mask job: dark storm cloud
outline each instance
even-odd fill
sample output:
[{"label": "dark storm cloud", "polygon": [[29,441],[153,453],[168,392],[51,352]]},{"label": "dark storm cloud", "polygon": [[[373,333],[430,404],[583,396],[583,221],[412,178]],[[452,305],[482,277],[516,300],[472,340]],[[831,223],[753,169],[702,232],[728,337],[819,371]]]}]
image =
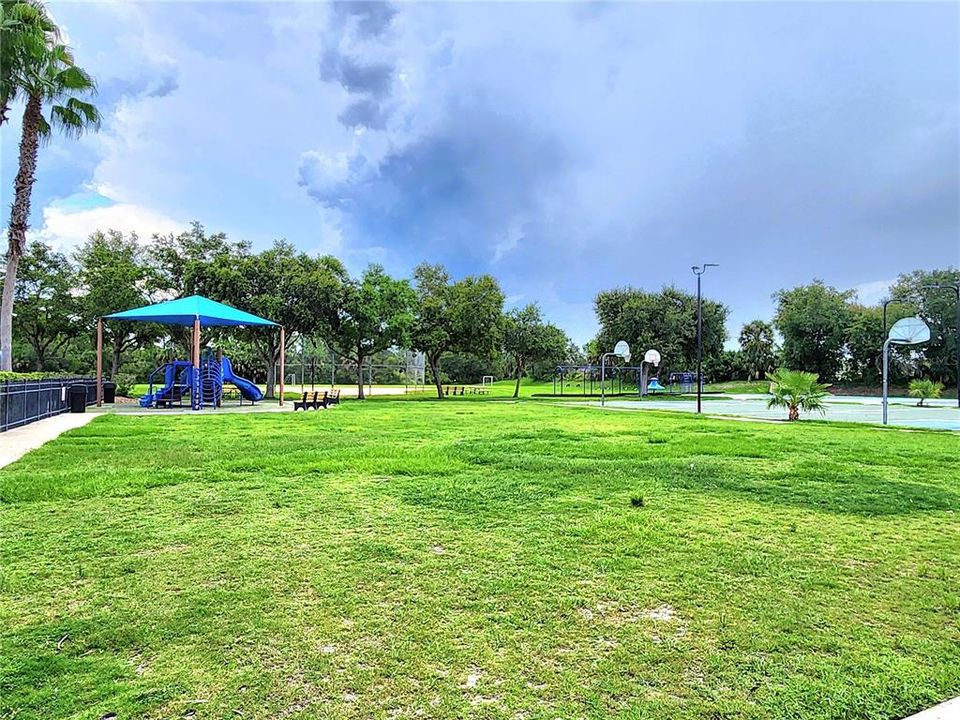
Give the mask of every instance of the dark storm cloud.
[{"label": "dark storm cloud", "polygon": [[334,13],[341,18],[354,17],[358,19],[357,30],[364,37],[379,37],[388,29],[397,10],[389,3],[372,0],[357,0],[359,1],[334,2]]},{"label": "dark storm cloud", "polygon": [[[354,97],[340,116],[345,125],[383,128],[393,149],[382,161],[355,165],[335,183],[306,162],[302,182],[319,202],[342,211],[344,236],[388,249],[401,265],[437,258],[465,271],[494,270],[512,295],[552,288],[583,307],[598,289],[627,283],[655,288],[667,283],[690,284],[690,264],[716,260],[724,266],[710,278],[710,290],[732,307],[731,333],[756,314],[769,316],[771,292],[819,277],[845,288],[919,267],[960,263],[960,99],[955,73],[960,60],[960,6],[885,4],[692,4],[526,5],[456,6],[457,21],[444,28],[445,60],[412,67],[428,89],[403,114],[430,118],[413,132],[382,114],[387,72],[361,74],[348,82],[384,92],[362,108]],[[417,27],[405,47],[416,46],[425,31]],[[414,28],[413,17],[396,27]]]},{"label": "dark storm cloud", "polygon": [[471,104],[452,107],[441,125],[428,135],[388,155],[374,168],[355,157],[344,182],[330,184],[318,178],[309,159],[301,168],[301,183],[312,197],[323,205],[348,210],[356,231],[375,237],[390,233],[398,246],[406,247],[411,253],[443,260],[455,267],[465,267],[465,259],[487,264],[494,252],[489,243],[506,239],[512,225],[522,224],[523,217],[537,213],[541,193],[551,191],[554,179],[563,177],[571,160],[557,141],[530,128],[525,122],[482,105]]},{"label": "dark storm cloud", "polygon": [[150,75],[145,74],[134,78],[113,78],[101,84],[98,90],[98,103],[104,107],[112,106],[124,98],[136,98],[141,97],[162,98],[174,93],[180,86],[175,68],[166,68]]},{"label": "dark storm cloud", "polygon": [[350,95],[358,97],[337,117],[341,123],[350,128],[363,127],[376,130],[384,129],[389,113],[387,105],[391,92],[396,71],[394,64],[388,62],[364,60],[341,49],[344,40],[375,40],[381,38],[389,28],[396,11],[388,2],[334,2],[333,21],[327,33],[327,48],[320,58],[320,76],[323,81],[339,83]]},{"label": "dark storm cloud", "polygon": [[320,65],[321,79],[328,82],[339,82],[350,94],[364,94],[376,98],[382,98],[388,95],[393,81],[394,67],[387,63],[366,63],[342,54],[337,50],[330,50],[323,54]]},{"label": "dark storm cloud", "polygon": [[380,104],[371,99],[363,99],[354,102],[338,115],[338,120],[344,125],[351,128],[364,127],[374,130],[383,130],[386,126],[387,116]]}]

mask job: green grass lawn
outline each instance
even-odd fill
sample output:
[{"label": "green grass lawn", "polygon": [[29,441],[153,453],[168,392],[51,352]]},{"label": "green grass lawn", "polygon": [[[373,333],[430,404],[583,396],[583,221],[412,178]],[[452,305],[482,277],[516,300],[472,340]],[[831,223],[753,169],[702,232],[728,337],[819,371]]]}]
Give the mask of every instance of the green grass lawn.
[{"label": "green grass lawn", "polygon": [[529,401],[427,402],[375,400],[312,413],[99,418],[0,471],[0,718],[378,718],[898,718],[960,692],[960,439],[954,434],[803,423],[788,425],[711,420],[681,414],[610,412]]}]

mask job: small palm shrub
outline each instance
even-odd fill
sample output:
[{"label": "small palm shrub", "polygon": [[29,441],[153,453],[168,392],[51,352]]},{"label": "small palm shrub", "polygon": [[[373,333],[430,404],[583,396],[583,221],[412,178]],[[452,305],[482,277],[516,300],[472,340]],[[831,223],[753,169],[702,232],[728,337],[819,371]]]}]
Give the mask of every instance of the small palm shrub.
[{"label": "small palm shrub", "polygon": [[924,400],[929,398],[932,399],[939,398],[944,388],[943,383],[927,379],[916,378],[910,381],[909,386],[909,393],[911,397],[918,398],[918,407],[923,407]]},{"label": "small palm shrub", "polygon": [[137,377],[135,375],[118,373],[115,378],[116,386],[116,394],[123,397],[131,397],[132,393],[133,387],[137,381]]},{"label": "small palm shrub", "polygon": [[800,411],[825,413],[826,409],[823,400],[827,393],[827,386],[818,382],[819,376],[814,373],[789,370],[784,367],[766,375],[771,384],[770,388],[771,398],[768,402],[768,408],[781,407],[788,409],[788,420],[793,421],[799,419]]}]

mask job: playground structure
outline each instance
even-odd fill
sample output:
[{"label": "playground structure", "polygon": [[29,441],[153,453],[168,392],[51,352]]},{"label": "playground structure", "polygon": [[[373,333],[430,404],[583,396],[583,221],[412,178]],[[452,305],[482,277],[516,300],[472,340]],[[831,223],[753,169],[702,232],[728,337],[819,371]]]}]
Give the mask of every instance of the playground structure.
[{"label": "playground structure", "polygon": [[[191,361],[176,360],[164,364],[151,373],[148,393],[139,399],[142,407],[161,407],[173,405],[183,405],[184,399],[189,398],[189,406],[195,410],[220,407],[223,399],[223,384],[228,381],[238,389],[242,403],[243,399],[255,402],[263,399],[263,393],[253,382],[235,375],[229,359],[220,353],[207,352],[201,357],[201,328],[206,327],[238,327],[259,326],[279,329],[281,349],[285,346],[285,329],[274,322],[200,296],[196,295],[116,313],[97,319],[97,361],[96,368],[97,406],[103,405],[102,353],[103,347],[103,325],[105,320],[136,322],[147,322],[193,328]],[[284,353],[280,352],[279,405],[284,405]]]},{"label": "playground structure", "polygon": [[[139,399],[140,406],[145,408],[158,407],[183,406],[185,398],[190,398],[192,406],[220,407],[223,401],[224,383],[231,383],[238,389],[241,406],[246,399],[252,403],[262,400],[264,396],[259,387],[249,380],[235,375],[230,360],[219,352],[204,353],[198,370],[190,361],[175,360],[164,364],[153,371],[149,377],[149,388],[147,393]],[[162,375],[162,383],[154,380]]]}]

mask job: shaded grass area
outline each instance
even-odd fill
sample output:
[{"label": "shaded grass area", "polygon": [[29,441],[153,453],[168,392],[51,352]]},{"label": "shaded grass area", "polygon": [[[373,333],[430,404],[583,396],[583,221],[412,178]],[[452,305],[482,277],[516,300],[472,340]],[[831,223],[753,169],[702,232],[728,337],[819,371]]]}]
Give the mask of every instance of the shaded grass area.
[{"label": "shaded grass area", "polygon": [[163,417],[105,416],[0,471],[0,718],[174,717],[695,718],[897,718],[960,692],[960,442],[955,435],[815,424],[777,425],[720,421],[663,413],[610,413],[531,402],[439,402],[376,400],[317,413]]}]

